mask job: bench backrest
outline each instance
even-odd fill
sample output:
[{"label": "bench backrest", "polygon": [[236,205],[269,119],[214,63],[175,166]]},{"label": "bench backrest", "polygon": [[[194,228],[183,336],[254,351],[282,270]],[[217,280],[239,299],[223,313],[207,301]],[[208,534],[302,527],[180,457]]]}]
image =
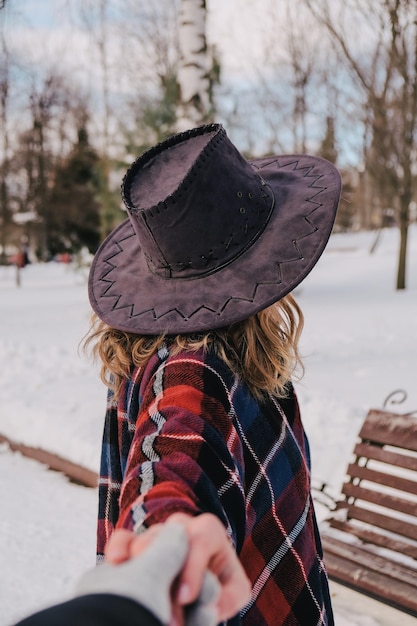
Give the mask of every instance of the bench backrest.
[{"label": "bench backrest", "polygon": [[[346,513],[350,531],[365,541],[399,552],[417,559],[417,418],[411,415],[403,415],[371,409],[368,414],[359,433],[359,438],[354,450],[354,459],[347,469],[347,480],[341,489],[346,499],[337,507],[344,509]],[[332,520],[331,526],[346,528],[346,524],[336,520]]]}]

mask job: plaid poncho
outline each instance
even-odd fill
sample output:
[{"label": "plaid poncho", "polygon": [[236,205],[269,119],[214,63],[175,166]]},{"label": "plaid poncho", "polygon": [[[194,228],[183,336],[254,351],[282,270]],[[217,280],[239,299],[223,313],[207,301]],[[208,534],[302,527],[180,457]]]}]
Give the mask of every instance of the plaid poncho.
[{"label": "plaid poncho", "polygon": [[271,399],[263,404],[256,401],[245,386],[220,359],[210,354],[185,352],[173,357],[164,346],[143,368],[133,370],[131,377],[124,385],[116,405],[110,394],[105,424],[99,492],[98,559],[102,558],[105,544],[115,526],[140,531],[178,511],[194,515],[204,512],[215,513],[225,525],[253,586],[252,598],[240,615],[228,623],[249,626],[333,625],[327,578],[323,565],[321,547],[310,492],[309,459],[308,447],[292,385],[287,399],[278,401]]}]

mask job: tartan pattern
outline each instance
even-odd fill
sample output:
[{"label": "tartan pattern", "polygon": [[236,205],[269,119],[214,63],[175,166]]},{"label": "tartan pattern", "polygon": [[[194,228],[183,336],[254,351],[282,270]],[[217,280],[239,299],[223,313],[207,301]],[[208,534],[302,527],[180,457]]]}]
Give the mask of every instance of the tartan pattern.
[{"label": "tartan pattern", "polygon": [[181,511],[194,515],[204,512],[215,513],[224,523],[253,585],[252,599],[240,614],[227,624],[250,626],[330,626],[334,625],[326,572],[323,565],[321,545],[310,492],[309,451],[294,390],[290,384],[289,396],[283,400],[270,399],[262,404],[256,401],[245,386],[220,359],[211,354],[185,352],[173,357],[164,346],[142,369],[133,369],[131,377],[124,385],[117,404],[109,393],[104,432],[99,490],[98,559],[102,559],[105,544],[115,526],[140,532],[154,523],[164,521],[172,512]]}]

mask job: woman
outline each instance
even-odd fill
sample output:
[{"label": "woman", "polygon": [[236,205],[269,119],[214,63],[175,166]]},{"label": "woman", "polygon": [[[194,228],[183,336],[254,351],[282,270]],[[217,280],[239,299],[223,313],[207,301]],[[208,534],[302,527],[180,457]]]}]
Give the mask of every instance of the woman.
[{"label": "woman", "polygon": [[252,584],[251,602],[228,624],[279,626],[333,624],[328,585],[310,491],[309,451],[291,378],[300,361],[297,347],[302,325],[302,313],[290,293],[304,279],[322,254],[331,233],[341,190],[340,175],[330,163],[316,157],[296,155],[245,161],[220,125],[214,124],[176,135],[145,153],[129,169],[121,187],[129,218],[105,240],[94,259],[89,280],[90,301],[97,317],[91,338],[102,361],[102,376],[110,388],[104,435],[99,498],[98,553],[101,559],[111,534],[129,528],[135,535],[178,512],[194,517],[209,511],[221,520]]}]

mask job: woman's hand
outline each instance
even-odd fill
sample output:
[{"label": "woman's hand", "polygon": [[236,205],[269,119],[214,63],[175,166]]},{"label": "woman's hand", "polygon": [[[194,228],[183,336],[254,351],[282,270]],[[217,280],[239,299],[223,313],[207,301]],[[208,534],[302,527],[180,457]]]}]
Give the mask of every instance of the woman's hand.
[{"label": "woman's hand", "polygon": [[216,516],[207,513],[194,517],[181,513],[175,513],[163,524],[154,525],[141,535],[122,529],[114,531],[106,547],[106,559],[113,564],[117,564],[139,555],[149,546],[163,527],[173,523],[182,525],[186,531],[189,544],[187,556],[172,591],[172,599],[174,622],[181,624],[184,620],[183,608],[197,601],[203,587],[203,582],[207,583],[205,576],[207,571],[211,572],[218,580],[218,591],[217,595],[211,591],[210,606],[216,613],[216,624],[233,616],[249,601],[251,588],[249,581],[221,522]]}]

